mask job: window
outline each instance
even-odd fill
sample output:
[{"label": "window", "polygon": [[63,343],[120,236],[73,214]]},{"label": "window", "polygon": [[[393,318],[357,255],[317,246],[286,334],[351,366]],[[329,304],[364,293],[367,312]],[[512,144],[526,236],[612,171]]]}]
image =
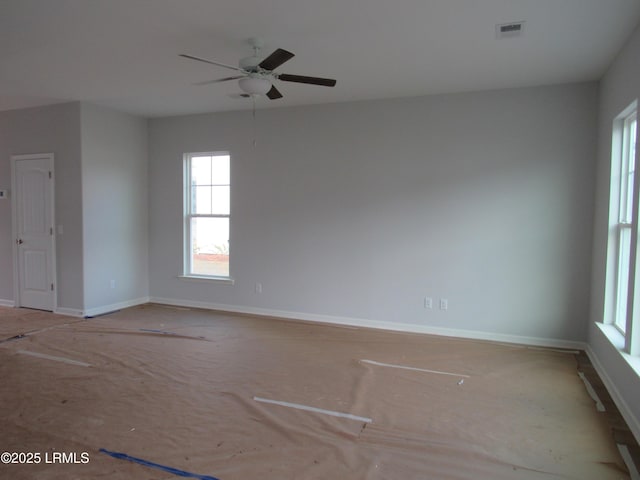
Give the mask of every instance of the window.
[{"label": "window", "polygon": [[616,309],[614,324],[624,335],[626,330],[629,274],[631,257],[631,242],[633,219],[633,190],[635,171],[635,149],[636,127],[637,121],[635,111],[621,122],[622,132],[622,140],[618,153],[619,172],[618,217],[618,242]]},{"label": "window", "polygon": [[185,155],[184,166],[184,201],[185,205],[184,232],[185,245],[184,272],[185,276],[212,278],[230,278],[229,262],[230,254],[229,232],[230,228],[230,155],[226,151],[216,153],[191,153]]},{"label": "window", "polygon": [[[637,208],[638,200],[634,195],[634,186],[637,182],[636,174],[637,110],[635,103],[621,114],[614,122],[612,152],[610,215],[610,244],[615,254],[609,258],[609,270],[615,272],[610,283],[610,298],[613,303],[611,322],[625,338],[625,348],[629,353],[637,348],[631,336],[635,317],[640,315],[640,305],[634,304],[635,291],[640,291],[640,273],[636,267],[636,253],[638,253],[638,240],[637,213],[633,210]],[[640,330],[640,321],[637,321],[638,326],[635,330]]]}]

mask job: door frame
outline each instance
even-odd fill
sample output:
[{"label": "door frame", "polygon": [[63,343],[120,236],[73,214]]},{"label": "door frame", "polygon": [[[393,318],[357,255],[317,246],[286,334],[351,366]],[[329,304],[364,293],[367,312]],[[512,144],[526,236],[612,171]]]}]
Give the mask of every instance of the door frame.
[{"label": "door frame", "polygon": [[18,225],[16,168],[16,163],[22,160],[47,159],[49,162],[50,172],[52,180],[50,183],[50,194],[49,203],[52,233],[50,237],[51,258],[52,258],[51,266],[52,270],[51,274],[53,283],[53,301],[51,307],[53,313],[57,310],[57,291],[56,244],[55,240],[56,234],[55,211],[55,165],[53,153],[11,155],[11,174],[12,210],[12,231],[14,291],[14,307],[21,307],[20,288],[20,279],[17,238],[18,238]]}]

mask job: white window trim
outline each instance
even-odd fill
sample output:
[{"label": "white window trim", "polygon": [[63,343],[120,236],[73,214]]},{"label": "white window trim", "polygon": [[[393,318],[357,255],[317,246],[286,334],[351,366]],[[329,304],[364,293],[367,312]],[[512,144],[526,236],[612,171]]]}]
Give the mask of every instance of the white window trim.
[{"label": "white window trim", "polygon": [[635,372],[640,377],[640,356],[628,354],[625,350],[625,339],[618,329],[611,324],[599,323],[595,323],[605,337],[616,349],[627,363]]},{"label": "white window trim", "polygon": [[633,356],[640,356],[640,280],[640,256],[638,252],[639,229],[638,228],[640,200],[640,178],[638,172],[638,132],[637,127],[638,115],[637,100],[630,106],[631,112],[625,110],[623,120],[623,162],[629,163],[630,142],[627,137],[630,123],[635,122],[636,126],[636,135],[634,149],[635,153],[634,166],[633,205],[631,240],[630,270],[629,281],[629,292],[633,292],[629,296],[627,311],[626,328],[624,333],[625,341],[625,352]]},{"label": "white window trim", "polygon": [[[607,278],[603,324],[609,329],[607,336],[622,354],[633,356],[640,355],[640,252],[638,228],[640,185],[640,177],[638,171],[637,148],[633,174],[633,192],[628,192],[629,168],[629,126],[635,117],[637,127],[637,102],[636,100],[614,119],[612,131],[611,158],[611,171],[609,217],[609,234],[607,260]],[[631,231],[628,279],[624,280],[620,269],[621,245],[623,231]],[[624,320],[624,329],[615,322],[620,310],[618,300],[620,295],[624,295],[622,282],[626,282],[627,288],[625,319],[618,319],[621,324]],[[623,205],[621,200],[631,194],[631,220],[626,211],[628,203]],[[636,131],[636,144],[638,140]],[[615,331],[616,335],[611,334]]]},{"label": "white window trim", "polygon": [[198,283],[217,283],[233,285],[235,284],[235,279],[229,277],[211,276],[207,276],[191,274],[184,274],[182,275],[178,275],[177,278],[183,281]]},{"label": "white window trim", "polygon": [[[183,154],[183,267],[182,274],[177,276],[179,280],[201,283],[219,283],[232,285],[236,282],[231,275],[231,240],[229,243],[229,276],[225,276],[203,275],[191,273],[191,233],[190,224],[191,218],[199,217],[214,218],[228,218],[231,223],[231,214],[226,215],[216,214],[209,215],[195,214],[191,214],[191,199],[190,195],[191,175],[190,166],[191,162],[191,158],[201,156],[231,156],[230,151],[210,151],[208,152],[191,152]],[[229,234],[231,237],[231,230]]]}]

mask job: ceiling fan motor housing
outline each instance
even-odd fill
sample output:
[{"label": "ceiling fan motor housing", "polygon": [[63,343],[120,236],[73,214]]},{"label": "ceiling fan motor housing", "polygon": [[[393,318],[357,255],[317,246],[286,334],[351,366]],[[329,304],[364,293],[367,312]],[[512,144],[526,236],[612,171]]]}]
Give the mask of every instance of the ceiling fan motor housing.
[{"label": "ceiling fan motor housing", "polygon": [[262,62],[263,58],[255,56],[252,56],[241,59],[239,62],[239,67],[244,70],[250,72],[257,72],[259,64]]}]

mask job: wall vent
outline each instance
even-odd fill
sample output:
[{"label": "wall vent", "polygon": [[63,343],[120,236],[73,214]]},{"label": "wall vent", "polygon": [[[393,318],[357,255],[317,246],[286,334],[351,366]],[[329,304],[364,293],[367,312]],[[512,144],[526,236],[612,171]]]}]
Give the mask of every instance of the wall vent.
[{"label": "wall vent", "polygon": [[523,32],[525,21],[519,22],[513,22],[502,24],[496,24],[496,34],[498,38],[506,38],[510,37],[521,36]]}]

